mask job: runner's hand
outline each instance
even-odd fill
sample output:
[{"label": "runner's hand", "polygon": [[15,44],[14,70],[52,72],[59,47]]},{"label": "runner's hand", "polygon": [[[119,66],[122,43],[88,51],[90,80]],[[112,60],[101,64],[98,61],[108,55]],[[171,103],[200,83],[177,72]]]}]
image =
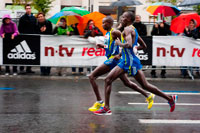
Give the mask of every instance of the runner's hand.
[{"label": "runner's hand", "polygon": [[134,48],[133,46],[133,51],[136,56],[138,49],[137,51],[137,46],[135,46]]},{"label": "runner's hand", "polygon": [[115,55],[114,58],[115,60],[119,60],[121,57],[121,55],[117,54],[119,55]]},{"label": "runner's hand", "polygon": [[115,45],[120,45],[121,43],[120,39],[118,37],[115,41]]}]

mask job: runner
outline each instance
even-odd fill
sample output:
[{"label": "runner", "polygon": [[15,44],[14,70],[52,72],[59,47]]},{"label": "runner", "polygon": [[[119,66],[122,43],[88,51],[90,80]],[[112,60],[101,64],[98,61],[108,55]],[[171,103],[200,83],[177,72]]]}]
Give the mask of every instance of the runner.
[{"label": "runner", "polygon": [[[134,77],[141,86],[146,90],[164,98],[167,100],[170,106],[170,112],[173,112],[175,109],[175,104],[178,97],[177,95],[173,95],[171,96],[167,95],[159,90],[158,88],[150,84],[146,79],[142,71],[141,70],[142,66],[139,59],[136,56],[133,52],[133,47],[137,46],[138,34],[136,30],[132,25],[133,22],[135,18],[134,19],[134,14],[131,12],[124,12],[122,18],[122,24],[125,28],[122,34],[122,43],[119,38],[115,41],[115,45],[122,47],[123,47],[122,52],[122,61],[114,68],[111,71],[107,76],[105,80],[105,106],[103,107],[99,110],[94,112],[94,114],[101,115],[107,115],[111,114],[109,99],[110,100],[111,87],[112,83],[113,82],[119,77],[125,73],[127,73],[130,75],[134,76]],[[146,48],[147,47],[145,43],[142,43],[144,44],[137,47],[136,48],[137,50],[141,50]]]},{"label": "runner", "polygon": [[[89,79],[95,94],[97,99],[93,106],[88,109],[90,111],[97,111],[102,106],[104,106],[104,103],[100,95],[99,91],[98,86],[96,83],[96,79],[100,76],[107,73],[119,63],[121,59],[121,55],[119,55],[119,46],[113,45],[115,44],[114,40],[117,39],[117,36],[121,37],[121,32],[115,31],[114,31],[112,27],[113,25],[113,21],[112,17],[108,16],[103,19],[103,27],[107,32],[104,39],[104,44],[97,44],[97,48],[105,48],[107,60],[103,64],[99,66],[90,74]],[[137,91],[144,95],[146,98],[147,103],[148,101],[148,108],[149,110],[152,106],[153,102],[154,94],[152,94],[148,95],[147,93],[134,83],[129,80],[125,73],[121,75],[120,74],[120,78],[124,84],[124,85]],[[112,36],[111,34],[112,32]]]}]

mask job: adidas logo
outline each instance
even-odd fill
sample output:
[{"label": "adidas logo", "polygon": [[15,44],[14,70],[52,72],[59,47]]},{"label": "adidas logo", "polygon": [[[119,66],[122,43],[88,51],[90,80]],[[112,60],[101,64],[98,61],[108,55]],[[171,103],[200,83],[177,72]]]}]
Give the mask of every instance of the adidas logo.
[{"label": "adidas logo", "polygon": [[23,41],[19,44],[13,49],[12,49],[10,53],[8,53],[7,57],[10,59],[24,59],[31,60],[29,59],[33,60],[36,59],[36,55],[34,54],[32,54],[32,52],[26,41],[25,40]]}]

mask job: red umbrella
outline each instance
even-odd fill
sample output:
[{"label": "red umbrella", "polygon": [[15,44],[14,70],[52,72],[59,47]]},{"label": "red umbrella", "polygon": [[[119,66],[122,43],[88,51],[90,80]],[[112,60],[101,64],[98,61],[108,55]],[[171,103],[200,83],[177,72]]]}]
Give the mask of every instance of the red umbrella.
[{"label": "red umbrella", "polygon": [[176,33],[183,33],[186,26],[188,26],[191,19],[192,19],[196,20],[197,24],[196,26],[197,28],[200,24],[200,16],[198,14],[194,13],[189,13],[191,14],[182,14],[176,18],[172,20],[170,28],[170,30]]}]

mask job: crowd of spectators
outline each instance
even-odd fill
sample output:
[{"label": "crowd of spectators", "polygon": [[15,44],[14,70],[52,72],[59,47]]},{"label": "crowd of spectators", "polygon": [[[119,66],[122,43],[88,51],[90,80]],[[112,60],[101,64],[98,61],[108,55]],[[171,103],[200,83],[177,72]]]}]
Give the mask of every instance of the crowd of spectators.
[{"label": "crowd of spectators", "polygon": [[[79,35],[78,29],[77,28],[77,24],[74,24],[70,26],[67,25],[67,21],[65,18],[61,18],[54,28],[51,22],[45,18],[45,14],[43,13],[37,13],[36,17],[32,14],[31,9],[31,5],[26,5],[25,8],[26,13],[19,19],[19,22],[18,29],[16,24],[14,23],[9,15],[5,15],[2,20],[2,25],[0,29],[0,36],[5,39],[7,38],[7,41],[12,41],[17,35],[22,34],[33,34],[56,35],[65,35],[69,36],[74,35]],[[151,33],[152,36],[165,36],[172,35],[171,31],[170,30],[170,26],[163,20],[161,20],[154,24]],[[89,20],[86,27],[84,31],[84,38],[93,39],[97,36],[103,36],[103,34],[95,24],[93,20]],[[179,35],[183,35],[188,37],[192,37],[195,39],[200,38],[200,27],[196,28],[197,21],[193,20],[193,18],[190,22],[189,26],[185,28],[184,33],[179,34]],[[133,25],[137,30],[140,36],[147,36],[147,29],[146,25],[142,23],[140,15],[136,15],[134,24]],[[17,66],[13,66],[12,68],[13,68],[12,74],[15,75],[20,74],[35,73],[30,66],[26,66],[26,70],[24,66],[20,66],[19,69],[19,73]],[[41,65],[40,70],[42,76],[47,76],[51,74],[51,67],[46,67],[42,66]],[[188,75],[187,70],[190,70],[191,74],[192,73],[193,67],[189,67],[185,66],[186,67],[181,67],[181,73],[184,78]],[[58,68],[57,69],[57,73],[60,77],[61,76],[65,73],[66,69],[67,68],[60,67]],[[152,69],[151,74],[152,78],[157,78],[156,71],[156,66],[152,66]],[[165,71],[166,66],[162,66],[162,69],[160,74],[162,78],[166,78],[166,69]],[[9,75],[11,74],[9,66],[5,66],[5,75]],[[120,21],[122,19],[119,19],[119,24],[116,28],[123,32],[122,26],[121,28]],[[79,74],[83,74],[83,69],[82,67],[78,68],[78,70]],[[76,74],[76,67],[72,67],[72,74]],[[199,68],[194,68],[198,71],[195,73],[199,75]],[[93,70],[96,67],[92,67]],[[91,69],[87,69],[88,72]]]}]

